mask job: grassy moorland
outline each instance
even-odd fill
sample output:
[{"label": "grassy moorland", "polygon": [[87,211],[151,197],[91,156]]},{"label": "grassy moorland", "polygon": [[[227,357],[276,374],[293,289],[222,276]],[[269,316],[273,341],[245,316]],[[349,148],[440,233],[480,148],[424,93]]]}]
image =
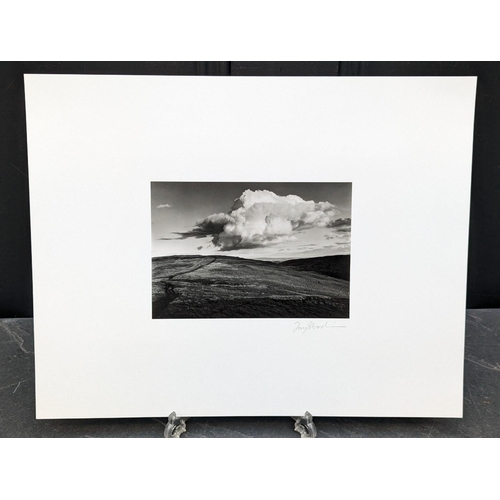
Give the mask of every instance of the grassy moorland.
[{"label": "grassy moorland", "polygon": [[349,256],[323,257],[318,263],[316,259],[302,259],[280,263],[223,256],[171,256],[153,258],[152,266],[153,290],[153,318],[347,318],[349,314],[349,281],[331,275],[349,277]]}]

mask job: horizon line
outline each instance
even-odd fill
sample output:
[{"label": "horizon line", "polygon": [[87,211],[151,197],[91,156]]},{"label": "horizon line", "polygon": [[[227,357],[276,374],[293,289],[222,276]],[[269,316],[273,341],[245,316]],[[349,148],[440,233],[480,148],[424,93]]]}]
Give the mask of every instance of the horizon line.
[{"label": "horizon line", "polygon": [[241,259],[245,260],[268,261],[275,261],[284,262],[290,260],[301,260],[323,258],[327,257],[346,256],[350,256],[352,253],[342,254],[344,253],[330,255],[326,255],[311,257],[304,257],[282,258],[253,258],[241,256],[227,255],[222,255],[219,253],[217,254],[174,254],[168,255],[152,256],[152,259],[162,258],[169,257],[219,257]]}]

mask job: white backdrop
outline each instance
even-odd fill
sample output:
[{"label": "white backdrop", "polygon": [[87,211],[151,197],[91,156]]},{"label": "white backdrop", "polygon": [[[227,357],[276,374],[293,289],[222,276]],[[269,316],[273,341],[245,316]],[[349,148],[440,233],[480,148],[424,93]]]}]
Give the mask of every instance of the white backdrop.
[{"label": "white backdrop", "polygon": [[[475,78],[175,77],[25,75],[33,258],[37,418],[71,418],[167,416],[172,410],[183,416],[301,415],[307,410],[316,416],[461,417],[462,407],[466,275]],[[353,182],[350,319],[329,321],[340,328],[295,332],[295,320],[151,320],[150,181]]]}]

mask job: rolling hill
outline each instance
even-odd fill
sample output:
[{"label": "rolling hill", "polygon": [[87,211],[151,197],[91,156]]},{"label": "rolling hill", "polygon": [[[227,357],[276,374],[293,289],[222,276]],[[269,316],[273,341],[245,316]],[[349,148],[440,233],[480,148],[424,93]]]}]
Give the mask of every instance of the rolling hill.
[{"label": "rolling hill", "polygon": [[320,257],[301,259],[289,260],[281,262],[281,266],[290,266],[299,269],[316,272],[322,274],[336,278],[349,281],[350,279],[350,255],[337,255],[335,256],[330,256]]},{"label": "rolling hill", "polygon": [[[218,255],[214,256],[180,256],[154,257],[152,263],[153,303],[153,318],[340,318],[347,318],[349,314],[349,282],[330,274],[346,276],[346,259],[323,258],[303,259],[278,263]],[[329,261],[320,259],[334,259]]]}]

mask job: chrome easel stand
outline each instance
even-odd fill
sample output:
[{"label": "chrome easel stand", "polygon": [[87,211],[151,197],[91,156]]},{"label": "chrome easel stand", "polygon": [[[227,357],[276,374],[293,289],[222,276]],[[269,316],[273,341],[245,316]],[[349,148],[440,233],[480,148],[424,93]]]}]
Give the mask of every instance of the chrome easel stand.
[{"label": "chrome easel stand", "polygon": [[180,438],[182,433],[186,432],[186,422],[189,417],[185,418],[178,418],[175,412],[172,412],[168,418],[168,422],[165,427],[164,436],[166,438]]},{"label": "chrome easel stand", "polygon": [[305,416],[299,417],[292,417],[295,421],[294,430],[300,434],[302,438],[316,438],[317,434],[317,430],[315,425],[313,421],[313,417],[307,410],[304,415]]},{"label": "chrome easel stand", "polygon": [[[304,415],[300,417],[291,417],[295,420],[294,431],[299,433],[302,438],[317,438],[317,430],[313,421],[313,417],[307,410]],[[186,432],[186,422],[189,417],[179,418],[174,411],[168,416],[168,421],[165,427],[164,436],[166,438],[180,438],[182,433]]]}]

